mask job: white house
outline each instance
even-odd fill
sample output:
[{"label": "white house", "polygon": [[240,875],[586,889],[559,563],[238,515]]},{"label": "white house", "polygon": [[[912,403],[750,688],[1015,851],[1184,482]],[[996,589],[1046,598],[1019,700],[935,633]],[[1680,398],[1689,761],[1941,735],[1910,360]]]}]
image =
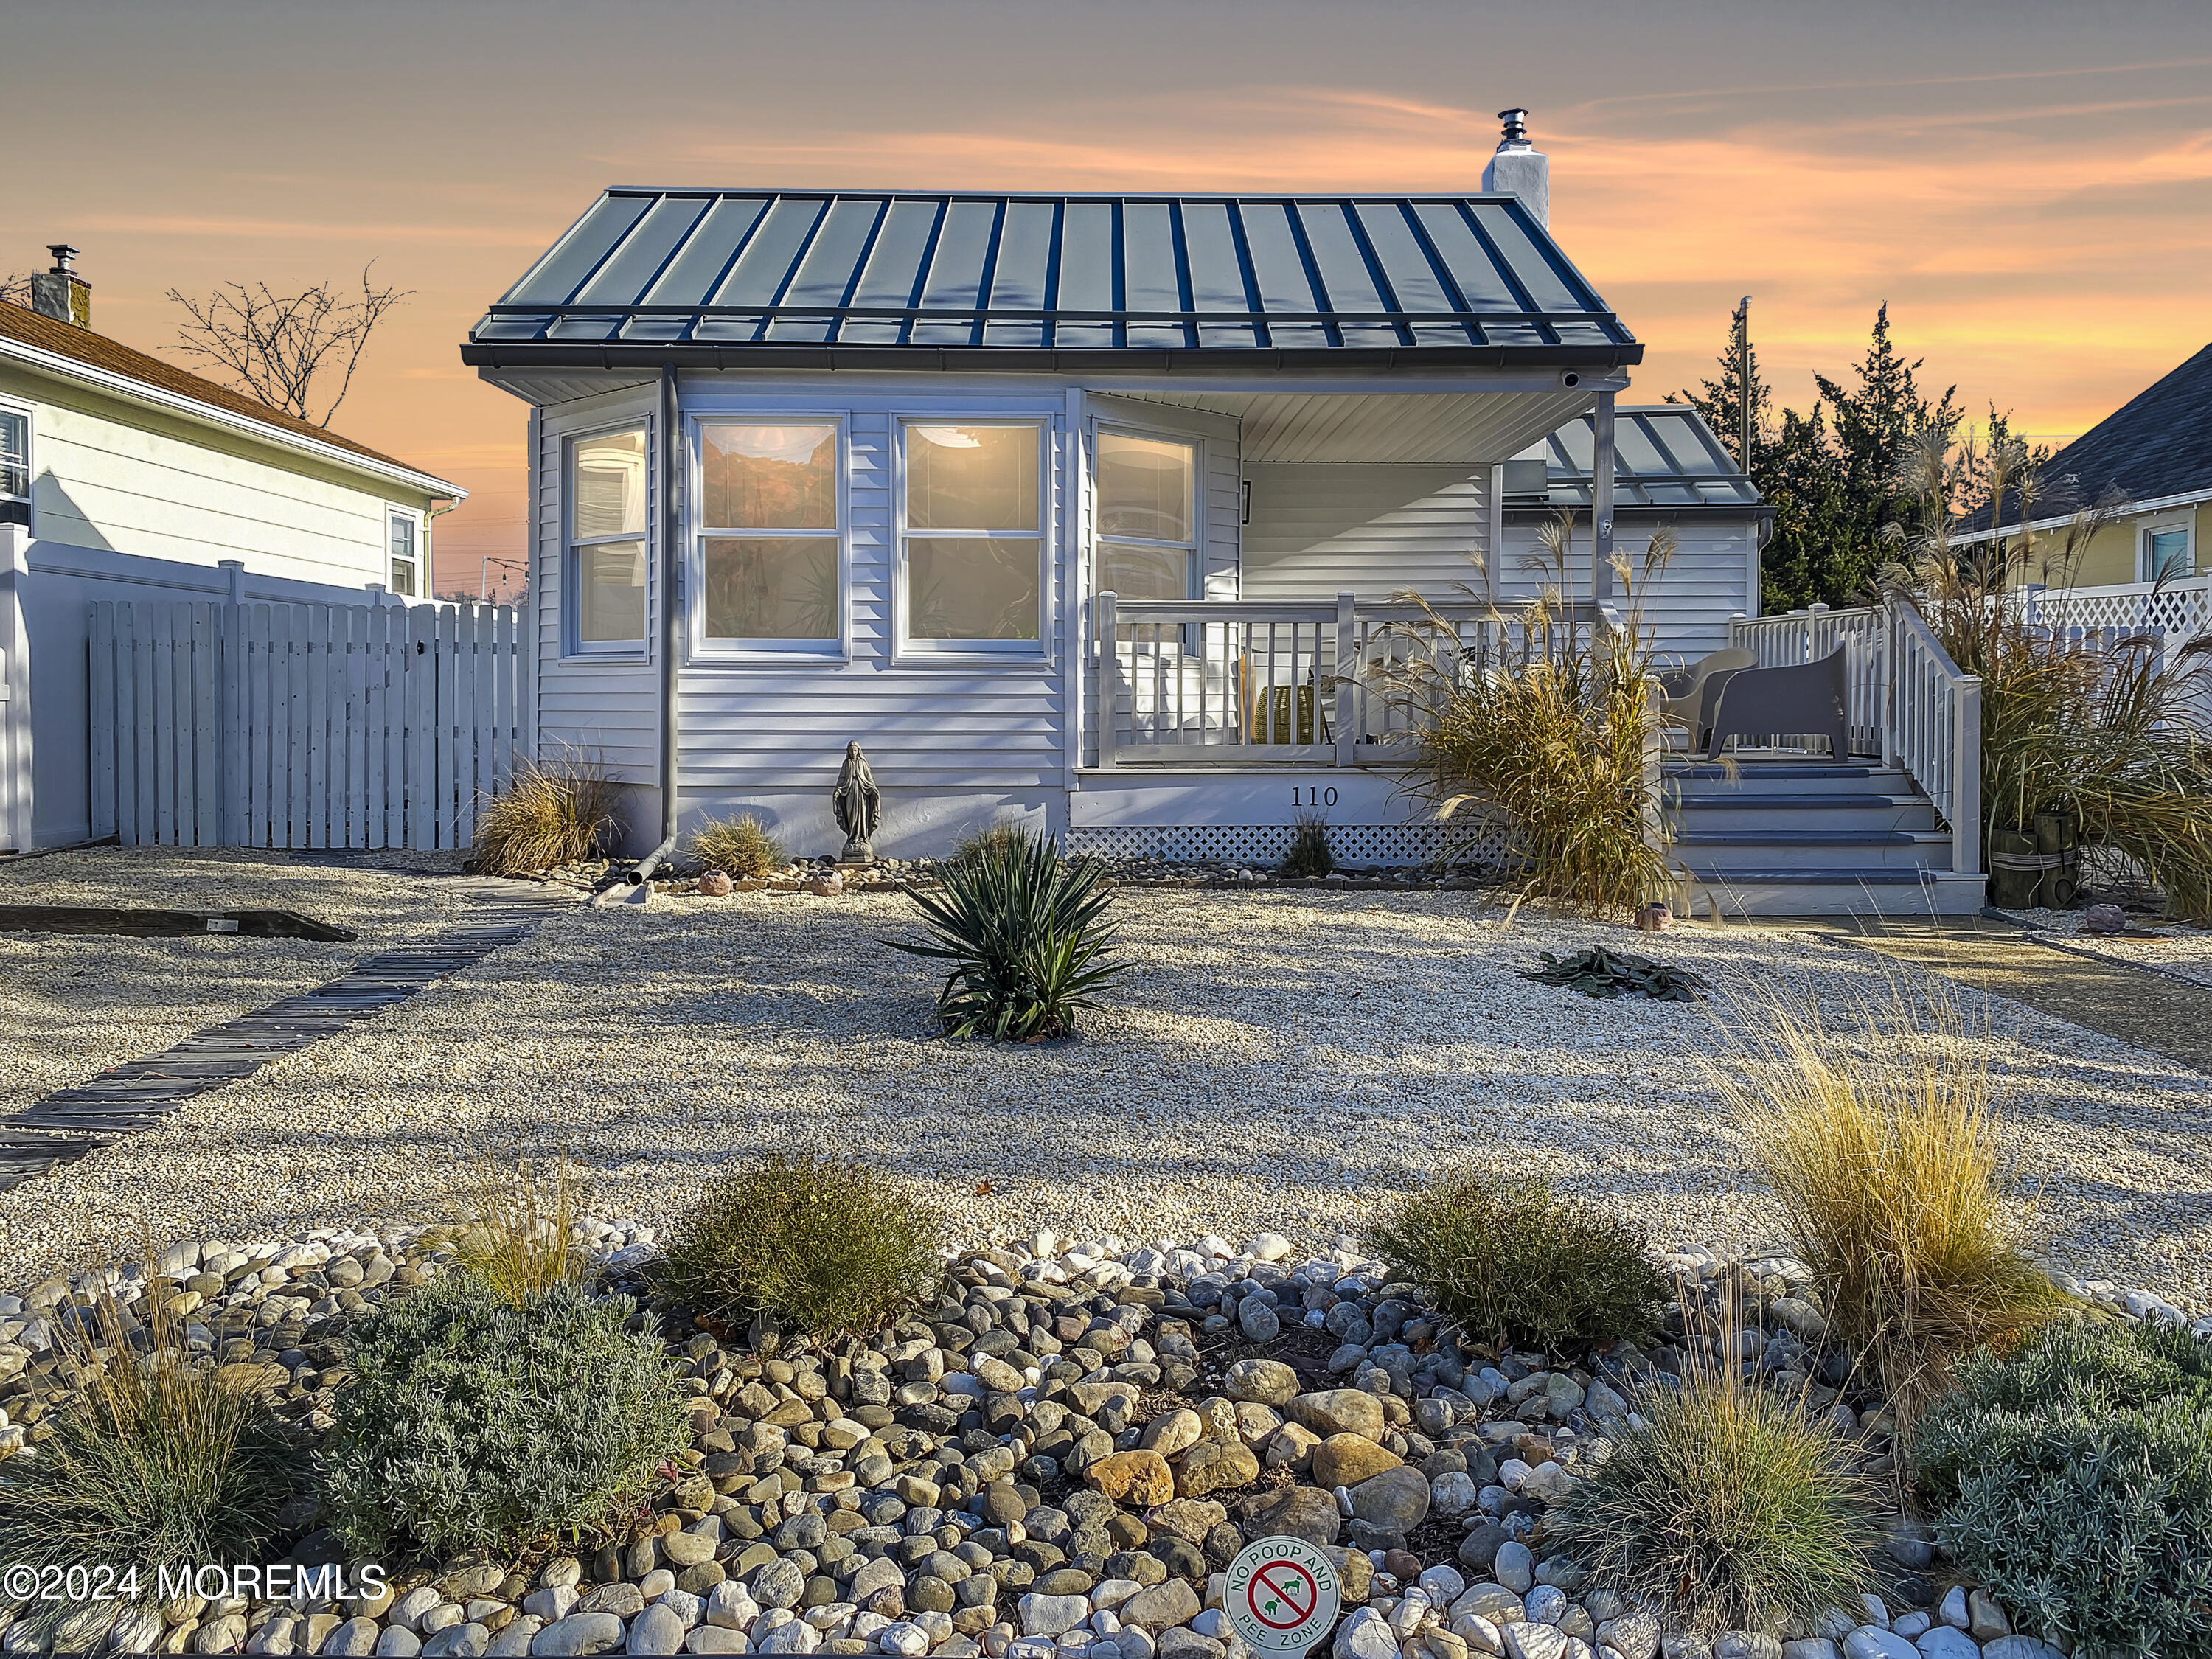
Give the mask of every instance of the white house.
[{"label": "white house", "polygon": [[56,245],[54,267],[33,278],[33,307],[0,303],[0,852],[78,842],[88,837],[87,651],[91,602],[237,599],[359,604],[371,592],[411,599],[429,589],[429,511],[437,501],[461,500],[461,488],[93,331],[89,285],[71,267],[75,250]]},{"label": "white house", "polygon": [[[885,795],[882,852],[935,852],[985,823],[1018,817],[1092,846],[1176,835],[1194,850],[1261,856],[1307,802],[1328,811],[1348,857],[1425,850],[1379,740],[1390,718],[1358,669],[1382,656],[1407,588],[1457,610],[1473,647],[1477,595],[1506,600],[1534,591],[1515,550],[1531,535],[1508,476],[1565,425],[1585,434],[1572,586],[1582,625],[1614,599],[1610,562],[1658,521],[1645,501],[1614,507],[1618,399],[1644,349],[1550,237],[1542,172],[1514,116],[1483,195],[1294,198],[610,189],[471,331],[463,360],[530,404],[539,741],[599,762],[630,788],[634,852],[720,813],[757,811],[799,853],[835,852],[829,793],[848,739],[862,743]],[[1665,513],[1708,513],[1668,580],[1662,648],[1697,655],[1756,604],[1757,500],[1706,434],[1680,456],[1637,462],[1688,481]]]}]

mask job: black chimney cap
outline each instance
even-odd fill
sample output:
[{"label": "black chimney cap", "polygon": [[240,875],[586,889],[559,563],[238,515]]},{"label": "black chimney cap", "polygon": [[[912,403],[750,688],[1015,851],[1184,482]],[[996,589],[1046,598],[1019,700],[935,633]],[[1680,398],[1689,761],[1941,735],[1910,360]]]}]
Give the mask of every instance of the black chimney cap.
[{"label": "black chimney cap", "polygon": [[71,269],[71,262],[80,254],[80,250],[66,243],[47,244],[49,252],[54,261],[52,270],[58,274],[68,274]]},{"label": "black chimney cap", "polygon": [[1527,125],[1528,108],[1507,108],[1498,112],[1503,125],[1504,142],[1508,144],[1524,144],[1528,143]]}]

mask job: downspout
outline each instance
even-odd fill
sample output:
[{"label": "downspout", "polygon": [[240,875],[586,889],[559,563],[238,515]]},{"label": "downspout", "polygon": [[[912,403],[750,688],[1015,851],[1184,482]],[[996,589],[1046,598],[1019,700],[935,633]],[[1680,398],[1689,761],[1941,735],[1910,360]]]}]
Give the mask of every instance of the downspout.
[{"label": "downspout", "polygon": [[659,788],[662,808],[662,840],[632,868],[607,884],[642,886],[672,854],[678,838],[678,778],[679,726],[678,700],[680,572],[683,532],[678,487],[683,460],[677,368],[672,361],[662,365],[659,391],[659,422],[660,430],[661,518],[659,590],[659,686],[661,718]]}]

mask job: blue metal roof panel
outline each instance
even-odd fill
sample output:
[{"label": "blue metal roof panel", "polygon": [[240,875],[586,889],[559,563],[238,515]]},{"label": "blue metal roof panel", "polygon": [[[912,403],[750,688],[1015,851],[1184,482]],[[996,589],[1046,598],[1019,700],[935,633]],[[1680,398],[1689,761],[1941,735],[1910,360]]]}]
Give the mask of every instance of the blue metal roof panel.
[{"label": "blue metal roof panel", "polygon": [[1538,356],[1565,345],[1617,349],[1623,362],[1641,355],[1633,338],[1516,198],[1505,197],[1238,198],[618,190],[607,191],[476,326],[471,343],[589,340],[678,344],[963,347],[1149,351],[1389,349],[1419,358],[1423,348],[1473,348]]},{"label": "blue metal roof panel", "polygon": [[[1615,500],[1621,506],[1757,505],[1761,500],[1758,490],[1694,409],[1687,405],[1663,404],[1620,408],[1615,424]],[[1593,417],[1585,414],[1557,430],[1544,441],[1550,500],[1553,506],[1588,506],[1594,448]]]}]

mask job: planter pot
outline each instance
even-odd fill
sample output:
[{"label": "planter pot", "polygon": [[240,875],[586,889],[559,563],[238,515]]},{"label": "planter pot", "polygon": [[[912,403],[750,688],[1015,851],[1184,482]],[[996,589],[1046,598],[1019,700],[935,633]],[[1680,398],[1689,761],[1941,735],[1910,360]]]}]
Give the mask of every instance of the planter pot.
[{"label": "planter pot", "polygon": [[2033,838],[2025,834],[1992,830],[1989,837],[1990,889],[1991,902],[2000,908],[2016,909],[2033,908],[2037,904],[2044,874]]},{"label": "planter pot", "polygon": [[2070,909],[2076,904],[2078,895],[2079,825],[2070,814],[2046,813],[2036,815],[2033,824],[2035,851],[2046,860],[2059,860],[2043,871],[2039,890],[2041,904],[2051,909]]}]

